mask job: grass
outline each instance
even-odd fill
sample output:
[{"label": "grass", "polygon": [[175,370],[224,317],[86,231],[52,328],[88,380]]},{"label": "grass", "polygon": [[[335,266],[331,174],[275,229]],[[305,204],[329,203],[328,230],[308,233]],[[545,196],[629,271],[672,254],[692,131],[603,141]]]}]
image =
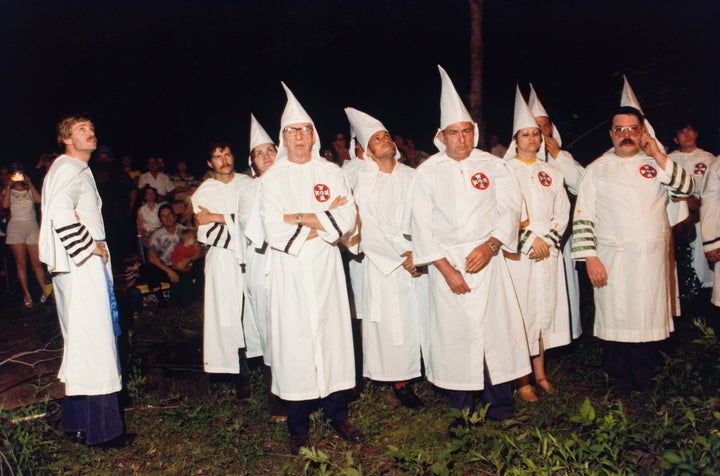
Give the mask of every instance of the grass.
[{"label": "grass", "polygon": [[[419,412],[399,406],[389,386],[367,381],[350,403],[350,417],[366,436],[366,441],[358,445],[341,441],[318,415],[313,416],[310,438],[313,447],[294,458],[287,451],[287,429],[269,419],[260,368],[253,369],[251,399],[238,401],[231,386],[210,383],[201,370],[201,308],[195,304],[188,310],[146,312],[132,329],[125,381],[129,390],[125,419],[128,431],[138,434],[133,446],[120,450],[98,451],[66,442],[60,429],[59,401],[50,401],[0,414],[1,474],[138,474],[227,475],[368,474],[468,475],[501,474],[720,474],[720,347],[712,331],[689,319],[678,320],[678,330],[665,348],[666,356],[653,390],[620,401],[608,397],[604,375],[599,369],[599,344],[587,334],[567,348],[548,353],[548,374],[558,391],[551,395],[539,394],[540,401],[531,405],[518,399],[515,419],[500,423],[485,420],[483,408],[465,417],[469,424],[453,438],[447,437],[447,424],[455,415],[448,411],[445,395],[424,381],[415,385],[426,406]],[[26,418],[38,414],[46,414],[39,418]]]}]

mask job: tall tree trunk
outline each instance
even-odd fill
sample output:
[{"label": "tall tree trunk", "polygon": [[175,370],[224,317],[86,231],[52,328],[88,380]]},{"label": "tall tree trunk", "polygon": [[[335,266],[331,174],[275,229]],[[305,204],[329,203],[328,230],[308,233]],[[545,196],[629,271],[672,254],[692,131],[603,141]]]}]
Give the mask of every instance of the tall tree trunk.
[{"label": "tall tree trunk", "polygon": [[482,73],[483,53],[482,28],[482,20],[483,0],[468,0],[470,11],[471,27],[470,54],[471,77],[469,102],[470,104],[470,114],[478,122],[479,138],[478,145],[484,148],[485,144],[485,137],[484,124],[482,110],[482,89],[483,77]]}]

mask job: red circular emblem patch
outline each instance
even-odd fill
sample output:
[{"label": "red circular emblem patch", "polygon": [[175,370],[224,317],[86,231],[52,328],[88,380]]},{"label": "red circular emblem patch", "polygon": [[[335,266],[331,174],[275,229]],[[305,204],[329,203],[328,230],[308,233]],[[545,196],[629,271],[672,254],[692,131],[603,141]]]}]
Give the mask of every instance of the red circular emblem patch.
[{"label": "red circular emblem patch", "polygon": [[540,171],[538,174],[538,179],[540,183],[544,186],[548,187],[552,184],[552,180],[551,176],[544,171]]},{"label": "red circular emblem patch", "polygon": [[653,167],[651,165],[645,164],[641,166],[639,170],[641,175],[646,178],[654,178],[657,174],[657,170]]},{"label": "red circular emblem patch", "polygon": [[326,185],[322,184],[316,184],[314,187],[314,195],[317,201],[321,202],[325,202],[329,200],[330,196],[330,189]]},{"label": "red circular emblem patch", "polygon": [[694,170],[694,175],[704,175],[707,169],[707,165],[702,162],[700,162],[695,165]]},{"label": "red circular emblem patch", "polygon": [[473,187],[480,190],[484,190],[488,188],[490,184],[489,178],[482,172],[479,172],[474,174],[471,178],[471,183]]}]

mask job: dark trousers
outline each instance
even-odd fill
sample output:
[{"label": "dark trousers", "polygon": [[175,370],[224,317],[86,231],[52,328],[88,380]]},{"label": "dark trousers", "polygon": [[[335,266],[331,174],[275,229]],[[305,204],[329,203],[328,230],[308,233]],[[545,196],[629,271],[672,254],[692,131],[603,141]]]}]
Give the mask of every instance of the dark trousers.
[{"label": "dark trousers", "polygon": [[[309,432],[309,415],[310,405],[315,401],[311,400],[305,400],[303,401],[285,401],[288,419],[287,420],[288,428],[291,435],[299,435],[306,436]],[[332,425],[336,427],[339,426],[347,420],[347,408],[344,393],[340,391],[335,392],[320,400],[320,404],[325,418],[330,420]]]},{"label": "dark trousers", "polygon": [[85,432],[87,445],[93,445],[112,440],[124,433],[124,425],[120,410],[117,392],[105,395],[79,396],[64,396],[62,403],[62,429],[66,432]]},{"label": "dark trousers", "polygon": [[170,296],[169,303],[171,306],[186,307],[190,304],[192,300],[200,296],[203,288],[203,264],[202,260],[197,260],[189,271],[185,272],[177,272],[180,279],[178,283],[172,283],[165,272],[156,266],[148,263],[143,271],[144,278],[151,290],[160,288],[162,282],[170,282]]},{"label": "dark trousers", "polygon": [[645,390],[650,384],[652,379],[655,375],[655,370],[660,361],[660,357],[657,347],[657,342],[634,343],[628,342],[602,341],[602,367],[619,393],[626,394],[633,390]]},{"label": "dark trousers", "polygon": [[[508,382],[497,384],[492,384],[487,368],[485,366],[484,371],[485,384],[482,393],[482,405],[490,405],[487,412],[486,417],[492,420],[501,421],[512,417],[514,410],[514,401],[512,393],[512,382]],[[448,390],[449,404],[450,407],[460,410],[467,408],[472,412],[475,407],[475,396],[478,392],[470,391]]]}]

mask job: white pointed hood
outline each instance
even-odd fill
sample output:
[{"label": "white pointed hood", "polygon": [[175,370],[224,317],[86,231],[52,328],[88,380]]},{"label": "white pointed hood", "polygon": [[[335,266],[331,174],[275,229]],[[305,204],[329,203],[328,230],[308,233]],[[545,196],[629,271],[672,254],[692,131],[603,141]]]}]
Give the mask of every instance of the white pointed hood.
[{"label": "white pointed hood", "polygon": [[440,122],[440,126],[433,141],[436,146],[442,153],[446,151],[445,145],[438,139],[437,134],[452,124],[460,122],[468,122],[472,123],[475,131],[473,147],[477,147],[479,136],[477,123],[475,123],[462,101],[446,71],[439,65],[438,66],[441,78],[441,90],[440,109],[441,115]]},{"label": "white pointed hood", "polygon": [[313,156],[320,157],[320,135],[312,119],[299,102],[285,83],[280,82],[285,91],[287,97],[287,101],[281,117],[280,126],[278,146],[278,158],[287,157],[287,150],[284,144],[282,131],[288,124],[304,123],[308,123],[312,124],[314,131],[315,143],[312,148]]},{"label": "white pointed hood", "polygon": [[[517,154],[516,148],[517,144],[514,138],[517,132],[522,129],[529,128],[538,128],[537,123],[534,116],[531,112],[521,93],[518,85],[516,83],[516,88],[514,108],[513,131],[513,137],[504,158],[506,160],[514,158]],[[544,139],[542,139],[540,149],[538,150],[544,150]]]},{"label": "white pointed hood", "polygon": [[542,117],[546,117],[551,120],[552,126],[552,137],[557,141],[559,146],[562,147],[562,140],[559,132],[557,128],[547,112],[540,101],[538,96],[531,82],[530,84],[530,92],[528,101],[528,105],[530,109],[532,114],[535,118]]},{"label": "white pointed hood", "polygon": [[252,166],[252,158],[251,154],[254,148],[260,145],[267,144],[274,144],[273,141],[265,130],[252,113],[250,114],[250,136],[249,155],[248,162],[252,175],[255,176],[255,172]]},{"label": "white pointed hood", "polygon": [[[368,143],[373,134],[379,131],[387,131],[388,129],[377,119],[368,114],[351,107],[347,107],[344,109],[352,130],[356,135],[356,139],[362,148],[367,152]],[[395,160],[400,159],[400,154],[396,146]]]},{"label": "white pointed hood", "polygon": [[[645,118],[645,115],[636,96],[625,75],[623,75],[624,84],[621,97],[620,106],[628,106],[633,107],[639,111]],[[657,138],[654,129],[646,117],[644,120],[644,124],[650,136],[654,138],[662,151],[665,152],[666,150],[663,144]]]}]

